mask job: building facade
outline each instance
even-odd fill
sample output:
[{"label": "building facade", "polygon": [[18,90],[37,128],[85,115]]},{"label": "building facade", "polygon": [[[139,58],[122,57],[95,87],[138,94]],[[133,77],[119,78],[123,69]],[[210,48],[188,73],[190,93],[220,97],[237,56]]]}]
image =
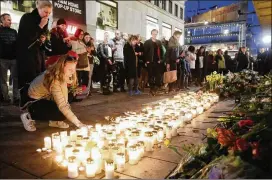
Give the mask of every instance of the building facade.
[{"label": "building facade", "polygon": [[[107,31],[113,39],[115,30],[119,30],[129,34],[140,34],[143,40],[151,38],[151,29],[157,29],[159,32],[158,38],[160,39],[164,36],[167,41],[176,30],[183,32],[179,43],[184,44],[184,15],[185,1],[163,0],[137,0],[133,1],[113,0],[95,0],[91,1],[81,0],[51,0],[53,7],[53,11],[50,18],[49,29],[53,27],[56,20],[63,17],[67,22],[68,26],[67,29],[70,34],[74,34],[77,28],[81,28],[91,34],[98,42],[103,40],[104,32]],[[24,13],[32,11],[35,7],[35,0],[7,0],[1,1],[0,12],[3,13],[7,13],[11,14],[13,26],[13,28],[18,29],[19,23],[21,18]]]},{"label": "building facade", "polygon": [[160,40],[163,36],[167,39],[169,39],[175,30],[179,30],[183,34],[180,41],[181,44],[184,44],[184,7],[185,9],[184,1],[161,0],[139,1],[138,0],[132,1],[100,1],[86,1],[86,10],[87,8],[86,17],[87,31],[99,41],[103,40],[103,36],[105,31],[109,32],[112,38],[114,35],[114,31],[118,29],[122,32],[125,32],[129,34],[140,34],[143,39],[149,39],[151,36],[151,30],[156,28],[159,32],[159,38]]},{"label": "building facade", "polygon": [[248,38],[247,33],[247,19],[246,15],[238,14],[238,11],[243,12],[247,12],[247,1],[243,1],[238,3],[212,10],[202,14],[198,15],[192,17],[192,23],[185,23],[185,45],[193,45],[197,47],[204,46],[209,50],[215,51],[219,49],[233,51],[238,51],[239,47],[248,45],[249,36]]}]

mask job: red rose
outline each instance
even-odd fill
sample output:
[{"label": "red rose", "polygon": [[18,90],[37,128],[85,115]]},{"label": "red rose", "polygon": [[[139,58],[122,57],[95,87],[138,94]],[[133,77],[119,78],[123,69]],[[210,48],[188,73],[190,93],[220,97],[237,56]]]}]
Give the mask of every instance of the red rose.
[{"label": "red rose", "polygon": [[240,120],[238,123],[239,127],[241,128],[247,126],[252,126],[253,125],[253,121],[251,120]]},{"label": "red rose", "polygon": [[249,143],[244,139],[240,138],[236,140],[236,145],[238,150],[240,151],[244,151],[248,149],[249,147]]}]

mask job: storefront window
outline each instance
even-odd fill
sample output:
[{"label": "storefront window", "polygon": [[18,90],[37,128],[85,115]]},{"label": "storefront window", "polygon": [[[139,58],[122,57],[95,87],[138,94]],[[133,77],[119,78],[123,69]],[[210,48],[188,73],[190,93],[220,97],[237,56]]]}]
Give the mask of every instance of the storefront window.
[{"label": "storefront window", "polygon": [[[154,28],[155,29],[159,30],[158,20],[149,16],[146,16],[146,39],[149,39],[151,36],[151,32]],[[157,37],[159,40],[159,33]]]},{"label": "storefront window", "polygon": [[172,26],[168,24],[164,23],[162,23],[162,34],[165,38],[166,40],[170,40],[169,39],[172,35]]},{"label": "storefront window", "polygon": [[114,30],[118,28],[117,8],[117,3],[112,1],[106,1],[100,2],[102,1],[98,1],[96,2],[97,16],[97,23],[96,21],[97,27],[98,29],[107,30]]}]

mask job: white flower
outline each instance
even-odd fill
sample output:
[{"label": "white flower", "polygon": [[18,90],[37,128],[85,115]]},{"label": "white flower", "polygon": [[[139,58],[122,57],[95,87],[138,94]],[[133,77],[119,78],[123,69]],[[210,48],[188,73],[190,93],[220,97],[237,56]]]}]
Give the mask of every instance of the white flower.
[{"label": "white flower", "polygon": [[271,98],[264,98],[260,101],[262,102],[266,102],[267,103],[271,102]]},{"label": "white flower", "polygon": [[270,81],[266,81],[265,84],[267,86],[271,84],[271,82]]},{"label": "white flower", "polygon": [[256,102],[257,101],[256,98],[251,98],[250,102]]}]

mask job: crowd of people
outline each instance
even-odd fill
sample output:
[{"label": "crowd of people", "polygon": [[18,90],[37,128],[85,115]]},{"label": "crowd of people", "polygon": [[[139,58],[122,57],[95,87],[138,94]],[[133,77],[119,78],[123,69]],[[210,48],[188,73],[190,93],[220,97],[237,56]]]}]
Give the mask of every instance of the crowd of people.
[{"label": "crowd of people", "polygon": [[[36,131],[34,119],[49,121],[49,126],[63,128],[70,126],[62,120],[67,119],[78,127],[84,126],[71,110],[69,103],[83,99],[91,95],[91,90],[94,82],[100,84],[100,93],[104,95],[120,92],[127,92],[129,96],[142,94],[146,87],[150,87],[150,95],[154,96],[161,92],[170,93],[174,91],[186,90],[191,86],[202,86],[205,81],[205,76],[214,71],[225,73],[229,71],[240,71],[249,67],[250,63],[245,47],[241,47],[235,59],[231,59],[227,51],[223,52],[220,48],[216,53],[207,50],[203,46],[196,50],[194,46],[185,47],[180,45],[179,40],[182,35],[180,31],[175,31],[169,41],[157,39],[158,30],[154,29],[150,32],[152,37],[143,43],[140,35],[128,35],[117,30],[113,39],[109,39],[109,33],[105,32],[103,41],[96,46],[95,39],[87,32],[78,28],[73,36],[69,35],[66,30],[66,19],[59,19],[54,27],[48,32],[48,18],[52,11],[52,5],[49,0],[38,0],[36,9],[23,15],[20,21],[18,32],[11,28],[11,16],[5,13],[1,15],[2,26],[0,30],[0,58],[1,90],[3,101],[11,102],[8,92],[7,77],[7,71],[10,69],[13,87],[13,103],[19,104],[20,108],[27,111],[20,116],[26,130],[31,131]],[[170,82],[164,82],[165,72],[173,72],[174,80]],[[259,57],[263,59],[262,67],[264,72],[266,59],[264,55]],[[48,112],[43,112],[44,107]]]}]

